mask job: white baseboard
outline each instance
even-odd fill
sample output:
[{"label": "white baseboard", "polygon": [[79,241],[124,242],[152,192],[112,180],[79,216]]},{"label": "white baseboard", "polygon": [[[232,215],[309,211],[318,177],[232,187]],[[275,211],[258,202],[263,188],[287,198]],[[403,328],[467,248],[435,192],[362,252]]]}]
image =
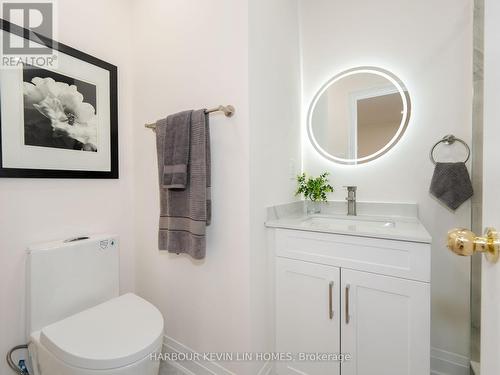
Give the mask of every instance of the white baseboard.
[{"label": "white baseboard", "polygon": [[[169,361],[168,363],[186,375],[236,375],[236,374],[227,369],[219,363],[212,361],[196,361]],[[179,353],[186,354],[191,357],[196,352],[187,346],[168,336],[164,336],[164,352],[169,353]],[[262,368],[258,371],[257,375],[271,375],[273,368],[273,364],[269,361],[263,364]]]},{"label": "white baseboard", "polygon": [[470,375],[470,361],[467,357],[435,348],[431,348],[431,375]]},{"label": "white baseboard", "polygon": [[274,368],[273,364],[271,361],[267,361],[260,370],[259,369],[258,375],[271,375]]},{"label": "white baseboard", "polygon": [[[470,375],[470,362],[468,358],[460,355],[435,348],[431,348],[431,375]],[[171,361],[168,363],[186,375],[237,375],[220,364],[214,361]],[[168,336],[164,336],[164,344],[165,352],[170,353],[172,352],[190,355],[196,352],[187,346]],[[265,362],[256,375],[271,375],[273,372],[273,362]]]},{"label": "white baseboard", "polygon": [[[196,361],[171,361],[168,363],[188,375],[236,375],[236,374],[228,370],[218,363],[213,361]],[[168,336],[164,336],[164,345],[166,353],[180,353],[185,354],[191,357],[196,351]]]},{"label": "white baseboard", "polygon": [[161,366],[160,368],[160,375],[168,375],[170,372],[169,368],[173,368],[176,370],[175,374],[178,374],[179,372],[183,375],[196,375],[189,370],[187,369],[183,366],[176,362],[170,362],[169,361],[167,370],[163,370],[163,373],[162,370]]},{"label": "white baseboard", "polygon": [[473,361],[471,361],[471,366],[474,375],[480,375],[480,363]]}]

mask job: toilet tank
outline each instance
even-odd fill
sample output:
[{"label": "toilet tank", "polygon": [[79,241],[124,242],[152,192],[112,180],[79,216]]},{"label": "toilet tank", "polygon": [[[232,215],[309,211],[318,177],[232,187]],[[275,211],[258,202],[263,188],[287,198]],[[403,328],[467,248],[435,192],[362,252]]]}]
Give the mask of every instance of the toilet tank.
[{"label": "toilet tank", "polygon": [[91,307],[106,301],[119,295],[119,245],[117,236],[109,235],[94,235],[87,237],[82,237],[35,245],[28,247],[27,266],[27,335],[39,330],[48,325]]}]

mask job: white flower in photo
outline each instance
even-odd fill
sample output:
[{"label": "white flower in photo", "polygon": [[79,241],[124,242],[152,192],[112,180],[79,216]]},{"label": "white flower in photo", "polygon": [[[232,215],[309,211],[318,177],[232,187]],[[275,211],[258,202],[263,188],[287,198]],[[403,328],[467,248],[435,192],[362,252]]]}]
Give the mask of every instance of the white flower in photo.
[{"label": "white flower in photo", "polygon": [[71,85],[61,82],[57,82],[50,77],[46,78],[34,77],[31,82],[24,82],[24,95],[25,105],[34,107],[44,116],[50,120],[53,130],[67,133],[70,137],[77,140],[85,145],[83,149],[95,151],[97,143],[97,120],[95,108],[91,104],[84,102],[84,98],[75,85]]}]

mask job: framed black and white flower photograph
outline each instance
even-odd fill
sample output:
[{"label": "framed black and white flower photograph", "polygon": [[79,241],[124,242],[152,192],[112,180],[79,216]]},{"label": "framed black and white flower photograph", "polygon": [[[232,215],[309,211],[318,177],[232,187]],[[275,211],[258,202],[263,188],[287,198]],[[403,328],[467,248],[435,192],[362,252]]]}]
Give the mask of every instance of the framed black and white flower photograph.
[{"label": "framed black and white flower photograph", "polygon": [[[0,177],[63,178],[118,178],[118,135],[117,112],[117,68],[113,65],[70,47],[38,35],[36,41],[52,48],[57,57],[57,64],[47,64],[42,66],[30,63],[30,59],[19,59],[7,66],[2,66],[0,73],[0,93],[1,97],[0,120]],[[32,38],[26,30],[2,20],[2,33],[9,33],[9,38]]]}]

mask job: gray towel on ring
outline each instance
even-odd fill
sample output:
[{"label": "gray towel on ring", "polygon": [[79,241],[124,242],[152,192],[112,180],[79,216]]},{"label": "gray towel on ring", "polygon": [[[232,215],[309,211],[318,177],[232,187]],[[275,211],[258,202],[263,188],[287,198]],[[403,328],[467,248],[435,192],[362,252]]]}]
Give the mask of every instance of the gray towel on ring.
[{"label": "gray towel on ring", "polygon": [[178,254],[185,253],[196,259],[204,259],[206,251],[206,226],[210,224],[211,218],[211,193],[210,142],[208,118],[204,110],[191,111],[190,119],[189,155],[187,164],[185,188],[168,188],[164,186],[165,154],[171,143],[167,138],[170,122],[166,119],[157,122],[156,133],[159,173],[160,197],[159,244],[159,249]]},{"label": "gray towel on ring", "polygon": [[471,180],[465,163],[461,162],[455,163],[436,163],[435,169],[430,188],[430,193],[451,209],[455,210],[473,196],[473,189]]}]

